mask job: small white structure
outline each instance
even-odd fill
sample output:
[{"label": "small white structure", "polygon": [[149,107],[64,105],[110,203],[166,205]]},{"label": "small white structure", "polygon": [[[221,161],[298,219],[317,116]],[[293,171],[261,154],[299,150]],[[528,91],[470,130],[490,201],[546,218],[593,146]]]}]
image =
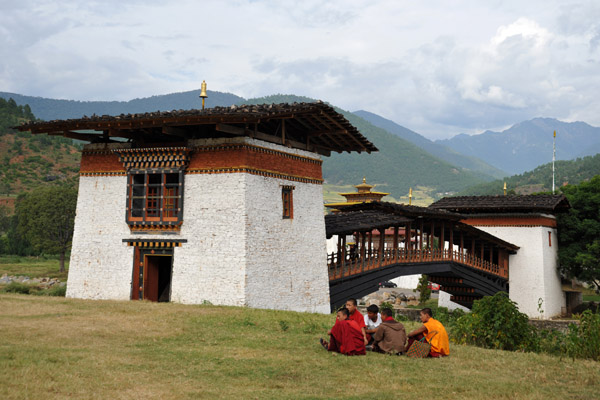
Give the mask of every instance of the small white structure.
[{"label": "small white structure", "polygon": [[[565,195],[530,195],[528,196],[477,196],[445,198],[433,204],[432,207],[460,213],[466,216],[463,222],[476,227],[499,238],[510,242],[520,247],[516,254],[509,255],[509,297],[518,304],[519,310],[532,318],[549,318],[560,315],[566,311],[566,296],[561,287],[561,281],[557,268],[558,264],[556,220],[555,213],[564,211],[570,207]],[[449,294],[440,292],[439,304],[452,309],[460,306],[450,301]]]},{"label": "small white structure", "polygon": [[[323,209],[321,156],[334,151],[377,151],[375,147],[330,106],[320,102],[223,108],[33,123],[20,128],[35,133],[63,132],[65,136],[91,141],[82,151],[79,193],[67,289],[67,297],[90,299],[140,299],[197,304],[204,303],[328,313],[330,309]],[[113,137],[129,138],[129,142],[114,142]],[[84,133],[79,130],[97,130],[99,135]]]}]

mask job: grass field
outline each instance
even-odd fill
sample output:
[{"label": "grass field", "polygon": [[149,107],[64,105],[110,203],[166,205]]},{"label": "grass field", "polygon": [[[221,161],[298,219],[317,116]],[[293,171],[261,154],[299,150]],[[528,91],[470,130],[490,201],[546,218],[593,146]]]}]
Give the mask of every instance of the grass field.
[{"label": "grass field", "polygon": [[65,264],[66,271],[63,273],[59,272],[60,266],[58,256],[46,258],[47,257],[33,257],[11,256],[0,256],[0,277],[4,274],[17,276],[21,275],[31,277],[29,278],[43,277],[56,278],[66,282],[68,270],[68,256]]},{"label": "grass field", "polygon": [[[596,399],[600,390],[600,362],[561,359],[544,355],[504,352],[452,344],[449,358],[416,360],[373,354],[362,357],[347,357],[326,352],[317,343],[333,322],[333,316],[241,308],[124,301],[93,301],[0,294],[0,399],[73,398],[98,399],[177,399],[218,398],[263,399],[275,398],[420,399],[433,397],[433,393],[444,399],[486,398],[517,399]],[[407,329],[413,328],[416,323],[407,323]]]}]

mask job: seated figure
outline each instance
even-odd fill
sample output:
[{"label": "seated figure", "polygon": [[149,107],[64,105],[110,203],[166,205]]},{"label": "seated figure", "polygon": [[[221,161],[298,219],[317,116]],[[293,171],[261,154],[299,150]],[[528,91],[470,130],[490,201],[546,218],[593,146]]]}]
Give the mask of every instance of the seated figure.
[{"label": "seated figure", "polygon": [[376,331],[380,324],[381,324],[382,320],[381,314],[379,312],[379,307],[373,304],[367,307],[367,315],[364,315],[365,331],[369,346],[373,341],[372,336]]},{"label": "seated figure", "polygon": [[388,308],[381,309],[382,322],[376,330],[373,336],[374,341],[373,350],[378,352],[392,354],[401,354],[405,352],[406,334],[403,324],[395,320],[392,315],[393,315],[392,310]]},{"label": "seated figure", "polygon": [[347,308],[341,308],[337,313],[336,321],[334,325],[328,333],[330,336],[330,341],[328,342],[321,338],[320,343],[326,350],[341,353],[347,355],[365,355],[366,353],[364,337],[362,330],[355,321],[348,319],[350,314]]},{"label": "seated figure", "polygon": [[432,312],[430,308],[424,308],[420,313],[420,318],[423,323],[423,325],[408,334],[409,339],[407,349],[408,350],[414,341],[425,337],[425,340],[432,346],[428,357],[440,357],[449,355],[449,341],[447,333],[443,325],[432,317]]}]

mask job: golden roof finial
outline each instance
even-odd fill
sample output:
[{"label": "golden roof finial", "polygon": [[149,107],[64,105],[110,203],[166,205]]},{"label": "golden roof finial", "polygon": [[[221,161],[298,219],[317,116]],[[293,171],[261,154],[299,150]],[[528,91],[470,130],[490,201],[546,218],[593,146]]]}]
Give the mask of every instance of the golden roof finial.
[{"label": "golden roof finial", "polygon": [[364,176],[363,179],[363,183],[366,183],[366,176]]},{"label": "golden roof finial", "polygon": [[413,187],[409,188],[409,205],[411,205],[412,201],[412,188]]},{"label": "golden roof finial", "polygon": [[503,190],[504,194],[505,197],[507,193],[507,184],[508,183],[504,182]]},{"label": "golden roof finial", "polygon": [[205,98],[207,98],[207,85],[204,79],[201,85],[201,92],[199,97],[203,98],[202,99],[202,109],[206,108],[205,107]]}]

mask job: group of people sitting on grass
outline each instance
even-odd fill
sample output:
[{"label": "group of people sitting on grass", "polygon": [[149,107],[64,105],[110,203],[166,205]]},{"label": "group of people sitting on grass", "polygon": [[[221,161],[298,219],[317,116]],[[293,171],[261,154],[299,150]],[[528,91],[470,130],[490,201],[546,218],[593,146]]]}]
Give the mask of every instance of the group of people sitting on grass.
[{"label": "group of people sitting on grass", "polygon": [[432,346],[428,357],[440,357],[449,355],[449,342],[447,332],[441,323],[433,318],[431,308],[425,308],[420,311],[420,319],[424,324],[406,335],[404,325],[393,318],[393,311],[389,308],[384,308],[380,311],[378,306],[370,305],[367,309],[367,315],[363,316],[357,308],[357,299],[349,299],[344,307],[338,310],[335,324],[328,333],[330,338],[328,342],[321,338],[320,343],[328,351],[337,352],[347,355],[365,355],[367,350],[382,353],[401,355],[406,353],[415,341],[424,340]]}]

